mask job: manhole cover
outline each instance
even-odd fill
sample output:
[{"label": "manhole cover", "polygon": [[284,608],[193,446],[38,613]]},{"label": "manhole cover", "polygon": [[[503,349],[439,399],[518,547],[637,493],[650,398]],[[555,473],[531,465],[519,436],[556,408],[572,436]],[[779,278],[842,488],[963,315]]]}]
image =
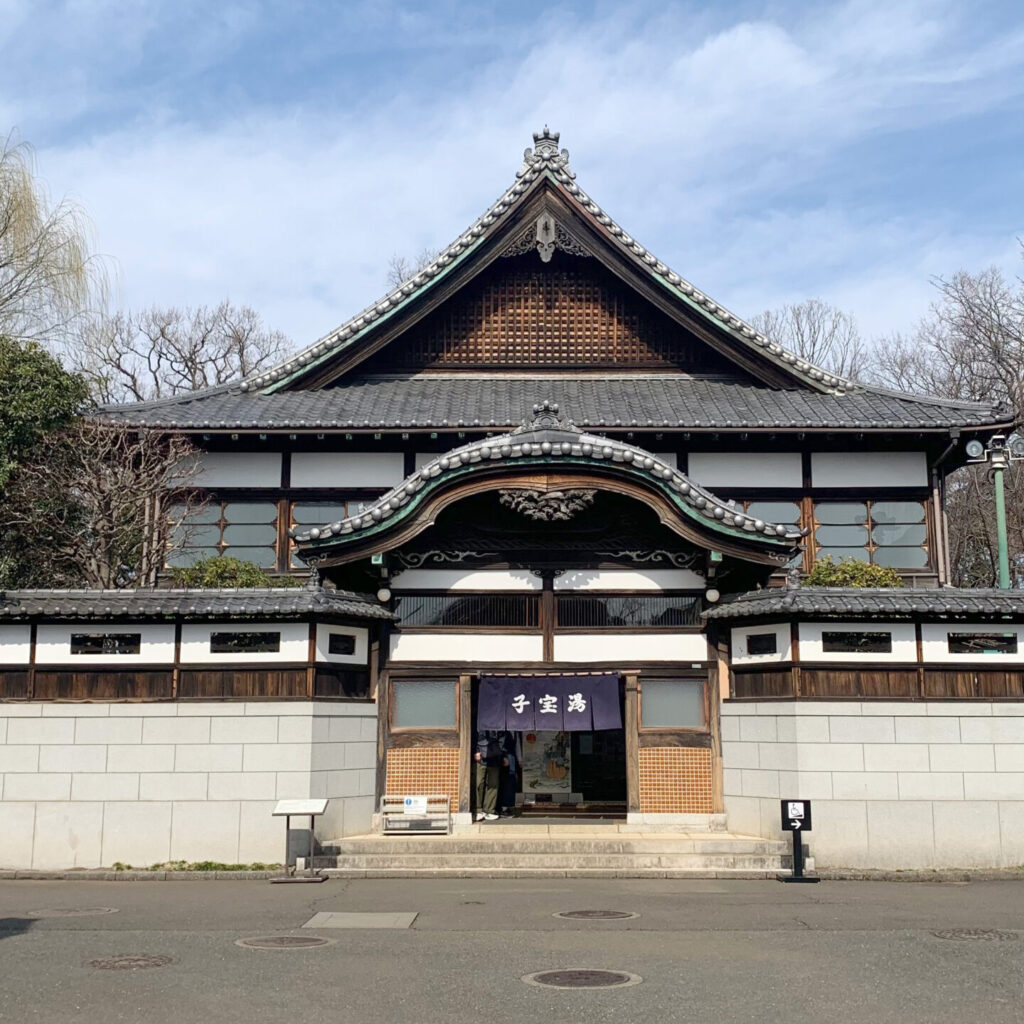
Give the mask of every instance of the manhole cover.
[{"label": "manhole cover", "polygon": [[75,908],[47,908],[28,911],[27,916],[34,918],[60,918],[97,916],[120,912],[118,908],[104,907],[77,907]]},{"label": "manhole cover", "polygon": [[1010,931],[1004,931],[989,929],[951,929],[931,932],[935,937],[941,939],[964,940],[1001,941],[1010,941],[1018,939],[1018,933]]},{"label": "manhole cover", "polygon": [[163,967],[174,962],[172,957],[164,955],[132,954],[123,954],[85,961],[84,966],[100,970],[133,970]]},{"label": "manhole cover", "polygon": [[302,949],[318,947],[333,944],[334,940],[315,936],[305,936],[279,935],[248,938],[237,940],[236,944],[244,947],[262,949]]},{"label": "manhole cover", "polygon": [[573,920],[618,920],[635,919],[639,917],[639,913],[611,910],[578,910],[574,911],[558,912],[553,915],[557,918]]},{"label": "manhole cover", "polygon": [[586,989],[627,987],[640,984],[643,979],[639,976],[628,972],[593,969],[574,968],[575,969],[547,970],[526,975],[521,980],[534,986],[568,989]]}]

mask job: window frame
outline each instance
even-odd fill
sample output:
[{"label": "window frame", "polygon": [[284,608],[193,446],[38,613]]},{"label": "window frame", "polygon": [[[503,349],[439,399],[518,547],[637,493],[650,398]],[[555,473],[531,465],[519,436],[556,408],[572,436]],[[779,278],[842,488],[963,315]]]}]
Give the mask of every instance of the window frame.
[{"label": "window frame", "polygon": [[[396,628],[399,633],[457,633],[524,634],[535,635],[544,633],[544,609],[541,591],[509,591],[469,590],[397,590],[393,591],[394,611],[400,616]],[[536,625],[473,625],[459,624],[407,625],[401,620],[398,602],[400,598],[414,598],[416,597],[447,597],[455,599],[476,597],[521,598],[527,601],[532,600],[536,605]]]},{"label": "window frame", "polygon": [[[392,676],[387,682],[387,726],[389,734],[408,734],[419,733],[442,734],[459,734],[461,725],[460,692],[460,674],[448,672],[442,675],[434,676],[424,674]],[[396,684],[413,685],[419,683],[448,683],[451,688],[453,704],[453,724],[428,726],[420,725],[395,725],[395,715],[399,702],[396,692]]]},{"label": "window frame", "polygon": [[[703,675],[688,675],[682,674],[641,676],[638,682],[638,702],[637,711],[638,733],[647,735],[672,733],[686,735],[691,734],[696,735],[711,734],[711,716],[709,702],[710,686],[707,672]],[[702,704],[703,726],[682,726],[644,725],[643,705],[645,685],[651,683],[678,683],[681,682],[699,683],[702,688]]]},{"label": "window frame", "polygon": [[[569,591],[555,591],[552,605],[552,634],[571,635],[596,633],[605,634],[671,634],[701,632],[702,628],[699,616],[703,594],[699,591],[689,590],[667,590],[661,591],[645,590],[617,591],[589,590]],[[598,600],[605,598],[654,598],[670,599],[679,597],[693,598],[696,622],[688,624],[647,626],[612,625],[562,626],[558,620],[558,606],[561,599],[584,598]]]},{"label": "window frame", "polygon": [[[904,575],[911,574],[929,574],[935,571],[933,546],[934,536],[930,496],[915,496],[900,494],[877,494],[870,498],[840,495],[814,496],[811,501],[810,518],[810,531],[808,549],[812,551],[811,564],[823,557],[823,551],[827,554],[829,548],[848,546],[864,553],[862,560],[874,565],[883,565],[876,561],[876,551],[897,548],[912,548],[924,551],[926,560],[922,566],[884,566]],[[919,523],[896,524],[876,523],[873,519],[874,505],[901,502],[922,506],[923,515]],[[920,545],[905,544],[891,545],[878,544],[875,539],[874,531],[876,527],[889,525],[922,525],[926,536]],[[867,530],[867,539],[864,545],[831,545],[819,543],[817,535],[819,528],[830,526],[857,526]],[[842,524],[822,523],[818,517],[819,505],[862,504],[866,507],[866,519],[857,523]]]}]

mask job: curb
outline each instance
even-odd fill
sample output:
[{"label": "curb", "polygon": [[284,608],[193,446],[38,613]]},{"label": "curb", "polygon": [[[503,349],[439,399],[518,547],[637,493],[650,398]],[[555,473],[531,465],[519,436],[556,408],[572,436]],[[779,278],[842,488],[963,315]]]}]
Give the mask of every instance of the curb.
[{"label": "curb", "polygon": [[284,876],[282,871],[140,871],[134,870],[116,871],[100,869],[53,871],[23,869],[19,870],[0,870],[0,880],[93,881],[125,881],[136,882],[149,881],[266,880]]}]

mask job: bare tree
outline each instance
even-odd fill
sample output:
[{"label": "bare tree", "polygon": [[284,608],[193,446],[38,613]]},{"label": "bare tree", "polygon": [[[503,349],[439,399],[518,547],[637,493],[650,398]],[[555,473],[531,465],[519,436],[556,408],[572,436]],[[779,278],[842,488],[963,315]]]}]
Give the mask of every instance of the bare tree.
[{"label": "bare tree", "polygon": [[143,401],[162,398],[230,382],[259,371],[287,357],[294,347],[285,334],[266,328],[259,314],[247,306],[236,307],[225,301],[216,306],[193,309],[154,308],[138,313],[121,313],[94,322],[72,355],[74,368],[88,379],[99,402]]},{"label": "bare tree", "polygon": [[[41,575],[47,586],[83,586],[99,588],[152,585],[163,568],[169,551],[186,543],[189,518],[202,507],[201,493],[190,484],[198,468],[193,447],[184,439],[81,420],[68,429],[48,434],[34,451],[32,460],[20,466],[4,495],[3,517],[12,536],[38,559],[35,578],[18,582],[38,583]],[[169,503],[174,505],[176,521],[186,523],[185,529],[171,521]]]},{"label": "bare tree", "polygon": [[[994,267],[973,275],[963,270],[948,278],[934,281],[940,294],[911,336],[894,335],[877,342],[871,377],[876,382],[910,393],[989,403],[1000,400],[1007,403],[1016,422],[1024,420],[1024,282],[1011,283]],[[947,506],[954,582],[966,586],[993,586],[997,578],[997,548],[993,487],[984,466],[966,466],[947,479]],[[1007,513],[1011,568],[1016,585],[1024,585],[1024,471],[1016,466],[1007,476]]]},{"label": "bare tree", "polygon": [[386,282],[389,287],[396,288],[430,264],[438,255],[437,251],[424,247],[415,257],[411,258],[396,254],[390,256],[386,278]]},{"label": "bare tree", "polygon": [[867,345],[861,339],[856,322],[852,315],[837,309],[818,299],[810,299],[799,303],[786,305],[778,309],[765,311],[751,318],[750,324],[767,337],[803,358],[840,376],[850,379],[859,378],[864,372],[869,353]]},{"label": "bare tree", "polygon": [[101,260],[90,253],[88,224],[82,211],[67,199],[52,207],[43,187],[36,176],[33,153],[27,143],[17,143],[10,137],[0,143],[0,334],[18,341],[35,341],[59,348],[73,336],[84,318],[102,307],[106,300],[107,277]]}]

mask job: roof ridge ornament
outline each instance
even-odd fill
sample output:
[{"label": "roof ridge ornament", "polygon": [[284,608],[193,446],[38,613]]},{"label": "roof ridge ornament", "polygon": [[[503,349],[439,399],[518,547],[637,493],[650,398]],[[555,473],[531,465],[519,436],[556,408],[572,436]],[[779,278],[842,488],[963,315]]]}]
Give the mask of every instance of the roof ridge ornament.
[{"label": "roof ridge ornament", "polygon": [[567,149],[559,149],[560,132],[552,132],[546,124],[542,132],[533,132],[534,148],[526,148],[524,152],[524,163],[522,169],[516,174],[519,179],[533,171],[538,171],[548,167],[562,171],[570,179],[575,179],[575,174],[569,166],[569,153]]},{"label": "roof ridge ornament", "polygon": [[561,416],[559,412],[559,406],[557,402],[547,399],[533,405],[533,420],[526,419],[521,426],[511,432],[517,434],[534,431],[547,430],[569,431],[577,433],[582,433],[578,427],[566,416]]}]

